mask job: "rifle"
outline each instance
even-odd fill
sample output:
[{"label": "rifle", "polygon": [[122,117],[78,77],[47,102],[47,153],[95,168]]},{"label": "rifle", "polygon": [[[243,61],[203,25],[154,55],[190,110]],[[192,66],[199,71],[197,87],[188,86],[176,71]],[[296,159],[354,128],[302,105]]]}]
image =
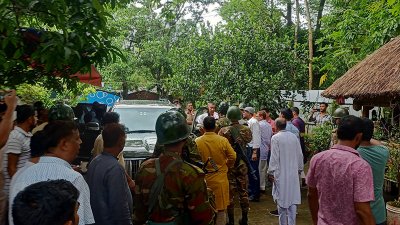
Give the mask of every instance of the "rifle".
[{"label": "rifle", "polygon": [[232,126],[231,127],[230,131],[231,129],[232,136],[234,140],[234,149],[237,155],[236,161],[235,164],[236,166],[239,162],[241,158],[242,159],[247,167],[251,176],[252,176],[254,180],[258,180],[256,174],[256,172],[251,165],[245,153],[245,150],[242,145],[236,142],[236,141],[239,136],[241,140],[244,140],[240,133],[238,129]]},{"label": "rifle", "polygon": [[[204,173],[206,174],[210,173],[214,173],[218,171],[219,169],[214,161],[210,156],[205,163],[198,161],[195,160],[190,157],[190,153],[188,148],[184,148],[182,154],[182,160],[186,162],[196,166],[203,170]],[[211,164],[213,171],[210,171],[206,168],[208,164]]]},{"label": "rifle", "polygon": [[193,159],[190,157],[190,153],[189,148],[184,148],[182,151],[182,157],[183,161],[184,161],[191,164],[196,166],[199,167],[199,168],[204,170],[205,164],[200,161],[197,161]]}]

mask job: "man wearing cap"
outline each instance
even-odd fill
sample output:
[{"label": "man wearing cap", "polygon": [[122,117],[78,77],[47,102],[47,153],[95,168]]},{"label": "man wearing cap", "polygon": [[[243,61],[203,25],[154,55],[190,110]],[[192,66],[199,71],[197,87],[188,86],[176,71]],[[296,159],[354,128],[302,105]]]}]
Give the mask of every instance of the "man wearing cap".
[{"label": "man wearing cap", "polygon": [[248,120],[248,125],[252,133],[252,139],[250,143],[248,143],[247,152],[247,156],[249,160],[252,167],[254,168],[257,180],[252,177],[254,176],[249,176],[249,201],[258,202],[260,197],[260,184],[259,167],[260,153],[261,137],[260,126],[257,119],[255,117],[255,109],[252,107],[246,107],[244,110],[243,117]]}]

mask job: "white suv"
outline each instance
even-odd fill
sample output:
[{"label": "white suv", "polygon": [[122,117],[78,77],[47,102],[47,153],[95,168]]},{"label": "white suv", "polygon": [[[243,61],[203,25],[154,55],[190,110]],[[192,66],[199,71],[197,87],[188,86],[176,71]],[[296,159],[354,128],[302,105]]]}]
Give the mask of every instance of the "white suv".
[{"label": "white suv", "polygon": [[174,107],[175,106],[167,101],[136,100],[123,100],[113,106],[112,111],[120,114],[120,123],[126,126],[127,138],[123,152],[125,160],[127,173],[134,177],[141,162],[152,155],[157,139],[155,131],[155,126],[158,116],[163,113]]}]

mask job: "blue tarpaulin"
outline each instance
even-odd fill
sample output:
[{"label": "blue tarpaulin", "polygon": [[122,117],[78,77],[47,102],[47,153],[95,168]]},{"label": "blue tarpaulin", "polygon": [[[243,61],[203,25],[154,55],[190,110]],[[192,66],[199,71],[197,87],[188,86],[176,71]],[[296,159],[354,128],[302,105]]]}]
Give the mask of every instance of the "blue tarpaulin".
[{"label": "blue tarpaulin", "polygon": [[90,94],[87,96],[87,100],[82,102],[83,103],[93,103],[96,101],[101,104],[105,104],[109,107],[113,106],[120,98],[120,96],[119,96],[102,91],[97,91],[94,93]]}]

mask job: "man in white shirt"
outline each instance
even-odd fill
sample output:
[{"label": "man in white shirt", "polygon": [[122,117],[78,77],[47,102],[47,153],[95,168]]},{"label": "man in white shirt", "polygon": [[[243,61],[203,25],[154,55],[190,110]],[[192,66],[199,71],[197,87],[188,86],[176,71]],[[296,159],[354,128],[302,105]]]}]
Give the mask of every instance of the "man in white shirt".
[{"label": "man in white shirt", "polygon": [[248,125],[252,133],[252,139],[247,148],[247,158],[249,159],[251,167],[255,170],[255,174],[258,179],[254,179],[253,176],[249,176],[249,201],[259,202],[260,194],[260,178],[259,169],[260,153],[261,137],[260,126],[255,116],[255,109],[252,107],[246,107],[244,110],[243,117],[248,120]]},{"label": "man in white shirt", "polygon": [[303,171],[303,156],[298,138],[291,132],[286,130],[286,121],[282,118],[278,118],[276,121],[276,126],[278,133],[273,136],[271,142],[271,157],[268,172],[270,181],[273,182],[273,188],[272,193],[274,201],[278,204],[279,222],[280,225],[294,225],[296,220],[296,213],[297,205],[301,203],[300,185],[299,176],[300,172]]},{"label": "man in white shirt", "polygon": [[[288,108],[284,108],[286,109],[281,109],[280,112],[279,118],[284,119],[286,122],[285,130],[290,132],[294,134],[298,139],[298,140],[300,144],[300,133],[297,127],[293,125],[293,124],[291,121],[293,117],[293,112]],[[278,210],[274,210],[269,212],[270,214],[275,216],[279,216],[279,214]],[[304,176],[304,173],[303,174]]]},{"label": "man in white shirt", "polygon": [[207,105],[208,109],[208,113],[205,113],[197,117],[196,122],[199,124],[203,125],[203,121],[205,117],[210,116],[214,117],[215,120],[218,120],[219,118],[219,116],[217,112],[216,111],[216,107],[214,103],[210,102],[209,101]]}]

